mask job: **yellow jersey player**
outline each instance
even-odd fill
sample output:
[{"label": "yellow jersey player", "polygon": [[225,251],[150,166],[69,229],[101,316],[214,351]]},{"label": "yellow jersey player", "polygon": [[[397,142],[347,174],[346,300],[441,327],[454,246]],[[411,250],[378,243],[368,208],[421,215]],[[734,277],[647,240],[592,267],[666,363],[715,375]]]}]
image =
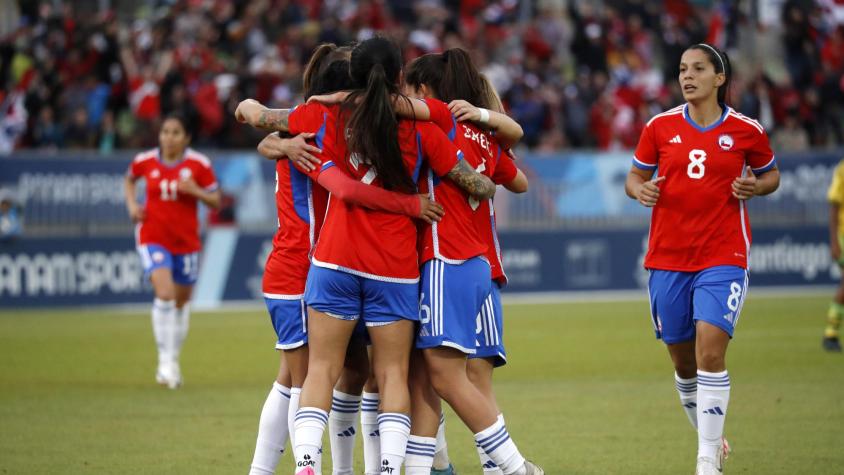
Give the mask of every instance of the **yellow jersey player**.
[{"label": "yellow jersey player", "polygon": [[[844,177],[844,158],[835,169],[830,187],[828,191],[828,200],[830,204],[830,249],[832,257],[844,269],[844,261],[842,254],[842,247],[844,247],[844,228],[840,227],[844,219]],[[829,308],[827,324],[823,340],[823,349],[832,352],[842,352],[839,338],[839,330],[844,312],[844,281],[842,281]]]}]

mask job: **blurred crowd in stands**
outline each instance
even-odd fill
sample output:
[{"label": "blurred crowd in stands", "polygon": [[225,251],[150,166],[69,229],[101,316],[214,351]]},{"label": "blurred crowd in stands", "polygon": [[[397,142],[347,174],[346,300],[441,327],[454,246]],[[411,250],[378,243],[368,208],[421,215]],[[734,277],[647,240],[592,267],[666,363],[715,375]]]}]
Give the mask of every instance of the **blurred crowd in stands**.
[{"label": "blurred crowd in stands", "polygon": [[159,120],[175,111],[192,121],[195,146],[252,149],[258,136],[233,121],[233,111],[238,101],[249,96],[275,107],[288,107],[301,101],[301,72],[315,46],[325,41],[343,44],[383,32],[399,42],[407,59],[453,47],[466,47],[499,90],[512,116],[523,125],[526,145],[536,151],[554,151],[562,148],[633,149],[645,122],[655,114],[683,102],[677,82],[679,56],[687,46],[704,40],[729,52],[735,72],[729,101],[735,109],[760,121],[770,133],[776,150],[844,146],[844,0],[492,0],[253,0],[153,0],[130,2],[72,2],[68,1],[2,0],[9,13],[0,24],[0,154],[18,148],[58,149],[65,148],[110,150],[155,146]]}]

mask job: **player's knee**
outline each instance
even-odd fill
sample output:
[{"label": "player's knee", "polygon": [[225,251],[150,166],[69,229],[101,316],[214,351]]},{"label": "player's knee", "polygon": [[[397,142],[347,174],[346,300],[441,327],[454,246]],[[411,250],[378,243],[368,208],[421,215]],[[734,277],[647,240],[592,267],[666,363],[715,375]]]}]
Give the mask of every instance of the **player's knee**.
[{"label": "player's knee", "polygon": [[351,366],[347,365],[344,368],[337,385],[337,389],[348,394],[359,394],[363,388],[368,378],[368,368],[362,368],[358,366]]},{"label": "player's knee", "polygon": [[719,372],[725,370],[725,362],[724,355],[716,351],[702,350],[698,356],[697,361],[697,368],[704,371],[711,372]]},{"label": "player's knee", "polygon": [[312,378],[320,383],[320,385],[327,385],[333,388],[337,383],[340,377],[342,370],[342,366],[328,361],[310,361],[309,363],[307,377],[309,381]]},{"label": "player's knee", "polygon": [[431,385],[437,393],[442,397],[448,399],[448,395],[459,386],[461,382],[468,383],[468,378],[465,374],[461,375],[450,374],[446,371],[436,370],[429,373]]},{"label": "player's knee", "polygon": [[408,370],[406,365],[400,364],[389,364],[382,368],[376,370],[376,378],[380,387],[385,387],[386,385],[399,383],[400,384],[407,385],[408,377]]},{"label": "player's knee", "polygon": [[679,377],[686,379],[695,378],[697,370],[697,365],[696,361],[692,360],[690,361],[675,362],[675,371]]},{"label": "player's knee", "polygon": [[467,376],[469,380],[473,385],[478,386],[479,384],[483,384],[485,377],[484,373],[474,366],[470,365],[467,369]]},{"label": "player's knee", "polygon": [[155,298],[166,301],[175,301],[175,293],[173,289],[166,286],[162,286],[162,288],[155,288]]}]

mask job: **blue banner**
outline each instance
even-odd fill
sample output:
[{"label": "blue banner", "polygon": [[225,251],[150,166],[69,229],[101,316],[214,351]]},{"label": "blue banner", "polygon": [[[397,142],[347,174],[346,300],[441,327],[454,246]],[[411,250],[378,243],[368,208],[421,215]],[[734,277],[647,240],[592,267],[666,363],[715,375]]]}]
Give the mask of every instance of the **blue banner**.
[{"label": "blue banner", "polygon": [[[504,268],[510,281],[504,292],[538,292],[592,290],[628,290],[646,287],[648,275],[642,265],[647,248],[647,231],[580,232],[569,231],[565,232],[506,232],[500,234]],[[803,227],[762,228],[754,231],[749,274],[751,286],[778,286],[833,285],[840,279],[840,270],[830,257],[827,228],[819,226]]]},{"label": "blue banner", "polygon": [[[128,237],[91,239],[39,238],[0,244],[0,307],[87,305],[146,302],[152,299],[151,286],[143,278],[143,270],[132,239]],[[502,232],[500,236],[505,270],[509,279],[505,293],[645,289],[648,274],[642,267],[648,234],[642,230],[611,231]],[[779,286],[829,285],[837,283],[841,277],[839,268],[829,257],[828,232],[824,226],[765,228],[756,230],[751,251],[750,279],[752,287]],[[202,296],[212,301],[260,301],[263,267],[272,244],[270,234],[240,234],[224,244],[232,249],[215,249],[214,255],[230,255],[224,285],[213,291],[219,294]],[[200,271],[200,282],[219,270],[206,264]],[[203,258],[214,260],[211,254]]]},{"label": "blue banner", "polygon": [[152,296],[150,284],[143,279],[143,269],[131,237],[118,238],[83,239],[79,238],[36,238],[0,243],[0,307],[60,306],[77,305],[119,304],[151,301]]},{"label": "blue banner", "polygon": [[[71,235],[112,235],[131,232],[131,224],[125,208],[124,179],[134,155],[124,152],[110,157],[75,156],[72,152],[58,156],[43,156],[36,154],[21,156],[0,157],[0,189],[22,207],[25,219],[24,232],[36,230],[38,234]],[[228,152],[212,156],[212,164],[223,192],[233,198],[236,217],[241,226],[267,228],[274,223],[275,205],[273,197],[274,181],[274,162],[262,159],[252,152]],[[143,182],[140,182],[138,199],[143,200]]]}]

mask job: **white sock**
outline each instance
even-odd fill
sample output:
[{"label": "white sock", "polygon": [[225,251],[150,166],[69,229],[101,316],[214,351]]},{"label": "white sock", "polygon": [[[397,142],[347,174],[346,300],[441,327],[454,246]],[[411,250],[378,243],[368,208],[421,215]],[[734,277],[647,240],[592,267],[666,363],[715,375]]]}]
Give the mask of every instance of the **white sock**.
[{"label": "white sock", "polygon": [[493,425],[474,435],[476,443],[481,446],[493,462],[501,468],[502,472],[506,475],[516,474],[517,475],[524,475],[525,471],[524,464],[525,460],[510,437],[502,418],[498,418]]},{"label": "white sock", "polygon": [[379,393],[373,393],[363,392],[362,396],[361,411],[361,429],[363,444],[365,475],[380,475],[381,471],[380,434],[377,420],[379,403]]},{"label": "white sock", "polygon": [[400,475],[400,471],[404,461],[411,425],[409,416],[399,413],[381,413],[378,417],[381,451],[381,473],[389,475]]},{"label": "white sock", "polygon": [[448,454],[446,438],[445,437],[445,418],[443,413],[441,412],[439,425],[436,436],[436,448],[432,468],[439,470],[444,470],[448,468],[450,464],[450,459]]},{"label": "white sock", "polygon": [[698,399],[697,411],[698,431],[698,457],[707,457],[717,460],[719,451],[721,450],[724,425],[729,402],[730,388],[730,379],[727,371],[712,373],[698,370],[698,385],[697,389]]},{"label": "white sock", "polygon": [[284,451],[288,436],[288,413],[290,398],[290,389],[275,381],[271,390],[265,402],[260,416],[257,440],[255,451],[249,475],[272,475]]},{"label": "white sock", "polygon": [[287,419],[291,447],[295,447],[295,434],[294,425],[297,412],[299,409],[299,404],[302,388],[298,387],[291,387],[290,392],[290,400]]},{"label": "white sock", "polygon": [[410,435],[407,444],[405,464],[405,475],[430,475],[434,458],[434,453],[436,449],[437,438],[423,437]]},{"label": "white sock", "polygon": [[188,332],[190,320],[190,305],[186,302],[181,309],[176,309],[174,321],[174,339],[173,360],[178,362],[181,351]]},{"label": "white sock", "polygon": [[678,392],[681,404],[690,422],[696,431],[698,427],[697,422],[697,377],[686,379],[680,378],[675,371],[675,386]]},{"label": "white sock", "polygon": [[[476,449],[478,453],[481,465],[484,475],[503,475],[503,473],[496,463],[491,459],[480,445],[476,441]],[[503,414],[499,414],[497,420],[503,424],[505,423],[504,421]]]},{"label": "white sock", "polygon": [[325,428],[328,421],[328,413],[321,409],[313,407],[303,407],[298,410],[296,415],[294,424],[295,432],[295,443],[294,450],[297,472],[302,469],[309,466],[313,468],[316,473],[319,474],[319,460],[321,457],[321,448],[322,440]]},{"label": "white sock", "polygon": [[153,330],[158,350],[158,357],[159,365],[166,365],[171,363],[173,356],[174,346],[176,309],[174,300],[164,300],[156,298],[154,301],[152,311],[152,320]]},{"label": "white sock", "polygon": [[361,399],[361,396],[352,395],[335,390],[333,391],[332,408],[329,415],[330,444],[331,448],[333,475],[353,475],[353,461],[357,421]]}]

